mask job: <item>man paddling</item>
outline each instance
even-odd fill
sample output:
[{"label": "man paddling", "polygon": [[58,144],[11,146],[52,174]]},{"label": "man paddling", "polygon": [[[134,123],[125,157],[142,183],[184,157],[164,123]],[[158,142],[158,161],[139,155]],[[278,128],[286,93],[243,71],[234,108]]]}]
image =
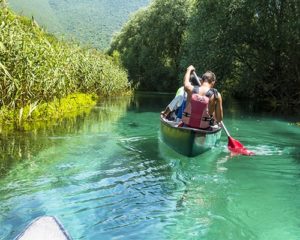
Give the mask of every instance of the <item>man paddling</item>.
[{"label": "man paddling", "polygon": [[205,72],[202,77],[202,83],[197,94],[193,92],[193,87],[189,80],[191,75],[196,69],[191,65],[187,69],[186,73],[184,77],[184,89],[187,93],[187,102],[186,107],[184,111],[182,119],[184,126],[203,129],[208,129],[215,124],[215,120],[218,123],[222,122],[223,116],[222,99],[221,95],[217,90],[213,88],[216,82],[216,77],[214,73],[210,71]]}]

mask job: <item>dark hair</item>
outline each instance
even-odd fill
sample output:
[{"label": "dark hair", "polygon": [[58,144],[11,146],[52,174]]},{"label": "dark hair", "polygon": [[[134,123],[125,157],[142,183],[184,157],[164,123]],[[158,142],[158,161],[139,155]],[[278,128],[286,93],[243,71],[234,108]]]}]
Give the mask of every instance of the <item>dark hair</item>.
[{"label": "dark hair", "polygon": [[196,75],[192,73],[190,76],[190,81],[193,86],[200,86],[200,79],[195,76]]},{"label": "dark hair", "polygon": [[208,71],[206,72],[202,75],[202,79],[205,83],[206,80],[207,82],[211,83],[216,81],[216,77],[214,73],[212,71]]}]

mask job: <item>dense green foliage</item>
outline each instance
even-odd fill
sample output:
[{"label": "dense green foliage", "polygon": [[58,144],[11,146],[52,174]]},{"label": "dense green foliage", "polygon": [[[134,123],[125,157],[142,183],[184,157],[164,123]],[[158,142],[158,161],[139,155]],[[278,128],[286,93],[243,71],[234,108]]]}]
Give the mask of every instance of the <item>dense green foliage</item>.
[{"label": "dense green foliage", "polygon": [[[148,9],[141,11],[132,17],[112,43],[110,53],[118,51],[125,66],[128,70],[130,79],[140,83],[140,88],[148,90],[170,90],[170,85],[181,85],[182,74],[188,65],[193,64],[196,68],[199,74],[209,69],[216,73],[218,80],[218,88],[222,89],[223,94],[243,98],[255,98],[263,101],[267,101],[272,105],[295,105],[300,104],[300,82],[299,69],[300,43],[299,1],[290,0],[268,1],[255,0],[237,1],[224,0],[220,1],[205,0],[183,1],[154,1]],[[178,75],[177,84],[173,81]]]},{"label": "dense green foliage", "polygon": [[75,92],[96,93],[99,95],[106,95],[121,94],[129,89],[127,78],[127,73],[110,57],[91,49],[83,49],[74,44],[69,44],[58,41],[54,37],[47,34],[32,21],[16,16],[6,8],[2,8],[0,14],[0,22],[2,23],[0,27],[0,98],[1,100],[0,107],[7,107],[15,109],[19,109],[30,104],[36,105],[40,103],[52,101],[55,98],[61,98]]},{"label": "dense green foliage", "polygon": [[147,9],[138,11],[123,28],[121,32],[113,40],[109,53],[113,53],[116,49],[120,53],[121,59],[128,70],[129,76],[136,83],[140,84],[140,89],[155,90],[175,90],[177,86],[177,78],[179,71],[179,66],[180,60],[179,56],[183,38],[183,33],[187,26],[188,12],[189,1],[183,0],[164,0],[166,1],[155,0]]},{"label": "dense green foliage", "polygon": [[76,39],[78,42],[91,45],[100,49],[104,49],[108,47],[112,37],[113,33],[121,29],[122,25],[128,20],[129,14],[135,11],[140,7],[148,5],[150,0],[98,0],[94,1],[86,0],[32,0],[28,1],[20,0],[9,0],[9,3],[13,10],[19,13],[24,14],[29,17],[34,16],[38,23],[52,33],[56,35],[63,35],[68,38]]},{"label": "dense green foliage", "polygon": [[[300,77],[299,66],[300,48],[299,1],[263,1],[259,0],[235,1],[224,0],[216,2],[209,0],[198,0],[196,4],[197,13],[191,20],[187,31],[189,36],[185,44],[186,54],[182,64],[187,65],[191,59],[202,59],[196,66],[203,71],[209,68],[214,70],[217,74],[224,90],[231,94],[240,97],[255,97],[261,100],[266,100],[273,105],[284,105],[291,104],[296,105],[300,103]],[[194,45],[195,51],[192,51]]]}]

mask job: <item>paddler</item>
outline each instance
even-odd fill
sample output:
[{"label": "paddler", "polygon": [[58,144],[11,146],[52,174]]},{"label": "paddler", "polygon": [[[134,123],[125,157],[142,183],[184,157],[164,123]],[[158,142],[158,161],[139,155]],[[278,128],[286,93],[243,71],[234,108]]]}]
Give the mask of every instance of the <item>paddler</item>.
[{"label": "paddler", "polygon": [[214,73],[210,71],[205,72],[202,76],[201,87],[200,85],[198,94],[193,91],[194,87],[192,85],[189,80],[191,75],[195,70],[194,66],[190,65],[187,69],[184,79],[183,83],[184,85],[184,89],[187,93],[187,101],[185,110],[184,110],[182,119],[184,126],[203,129],[208,129],[222,121],[223,117],[222,99],[221,94],[216,90],[218,89],[213,88],[216,82],[216,77]]}]

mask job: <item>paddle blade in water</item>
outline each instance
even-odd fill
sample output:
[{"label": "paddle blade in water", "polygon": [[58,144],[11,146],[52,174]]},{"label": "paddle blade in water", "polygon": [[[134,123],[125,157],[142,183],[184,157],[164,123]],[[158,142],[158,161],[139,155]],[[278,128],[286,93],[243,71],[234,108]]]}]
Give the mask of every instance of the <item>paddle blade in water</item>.
[{"label": "paddle blade in water", "polygon": [[254,155],[255,154],[251,151],[245,148],[240,142],[235,139],[231,138],[233,137],[228,137],[228,149],[232,152],[236,154],[240,154],[250,156],[250,155]]}]

